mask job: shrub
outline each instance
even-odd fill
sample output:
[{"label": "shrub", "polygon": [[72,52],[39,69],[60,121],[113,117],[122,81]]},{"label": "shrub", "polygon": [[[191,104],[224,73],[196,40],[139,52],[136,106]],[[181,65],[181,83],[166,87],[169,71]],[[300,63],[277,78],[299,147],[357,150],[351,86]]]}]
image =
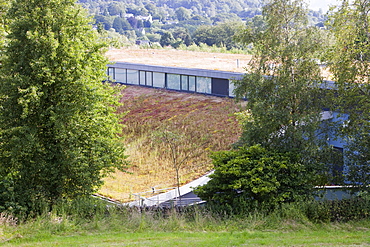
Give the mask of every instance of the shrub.
[{"label": "shrub", "polygon": [[196,194],[203,199],[209,201],[213,208],[218,206],[220,210],[232,211],[235,213],[244,213],[258,208],[260,210],[271,210],[282,203],[295,201],[311,195],[313,186],[309,182],[309,177],[305,170],[304,166],[297,162],[298,158],[294,155],[290,153],[279,153],[268,150],[258,145],[254,146],[244,147],[236,150],[215,152],[212,156],[215,172],[209,177],[213,178],[205,185],[201,186],[196,189]]},{"label": "shrub", "polygon": [[342,222],[355,221],[364,219],[369,218],[370,214],[370,198],[363,198],[355,197],[350,199],[334,200],[312,201],[305,204],[302,204],[303,210],[308,219],[313,222]]}]

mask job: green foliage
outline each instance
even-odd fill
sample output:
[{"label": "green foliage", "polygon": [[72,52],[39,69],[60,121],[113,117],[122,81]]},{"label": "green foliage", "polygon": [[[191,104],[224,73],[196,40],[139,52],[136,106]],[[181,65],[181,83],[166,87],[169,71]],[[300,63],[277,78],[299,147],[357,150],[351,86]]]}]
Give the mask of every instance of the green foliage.
[{"label": "green foliage", "polygon": [[2,51],[6,42],[6,33],[7,25],[6,14],[9,7],[9,5],[8,1],[4,0],[0,0],[0,64],[2,64],[3,57],[3,53]]},{"label": "green foliage", "polygon": [[[328,246],[359,245],[366,245],[369,239],[369,219],[361,220],[355,217],[353,221],[341,221],[331,224],[327,221],[315,220],[310,221],[304,214],[307,205],[313,210],[317,210],[319,202],[313,203],[307,202],[287,204],[266,216],[258,211],[247,215],[222,215],[213,213],[202,207],[190,207],[179,211],[160,208],[138,208],[118,207],[111,205],[105,205],[101,202],[92,199],[84,198],[73,203],[61,202],[54,206],[52,211],[26,221],[21,221],[11,215],[0,214],[0,239],[3,245],[10,246],[35,246],[39,245],[46,246],[56,245],[60,246],[93,245],[97,243],[102,246],[123,245],[137,245],[138,239],[147,246],[171,246],[175,245],[184,246],[196,242],[196,245],[207,246],[211,245],[222,246],[226,243],[237,246],[250,244],[259,245],[280,246],[284,243],[315,246],[323,243]],[[343,206],[348,205],[348,211],[356,206],[356,200],[348,201]],[[338,204],[339,202],[333,201],[328,203]],[[360,205],[366,206],[365,202]]]},{"label": "green foliage", "polygon": [[348,145],[345,146],[347,156],[346,165],[348,167],[347,180],[348,181],[357,185],[361,184],[363,188],[357,187],[364,190],[369,189],[370,179],[369,172],[370,152],[369,148],[370,138],[370,85],[368,76],[370,71],[369,58],[370,60],[370,18],[368,14],[370,10],[370,5],[368,1],[350,1],[344,0],[340,6],[331,10],[329,14],[329,20],[330,30],[335,39],[329,50],[326,57],[331,71],[336,82],[337,96],[332,108],[337,110],[343,118],[337,122],[337,129],[336,133],[347,141]]},{"label": "green foliage", "polygon": [[184,21],[190,19],[190,11],[183,7],[179,7],[175,12],[178,20],[180,21]]},{"label": "green foliage", "polygon": [[113,29],[114,27],[115,31],[121,34],[124,34],[126,30],[131,30],[133,29],[130,24],[125,18],[117,17],[116,17],[113,22],[112,27]]},{"label": "green foliage", "polygon": [[161,36],[160,40],[159,42],[162,47],[168,46],[171,45],[174,40],[172,33],[168,32],[164,32]]},{"label": "green foliage", "polygon": [[225,46],[229,50],[233,48],[241,48],[233,39],[234,34],[235,35],[244,28],[242,22],[224,22],[226,23],[219,24],[215,26],[211,26],[205,25],[198,27],[192,36],[195,43],[199,45],[202,43],[206,44],[209,46],[215,45],[219,47]]},{"label": "green foliage", "polygon": [[301,162],[309,169],[316,169],[318,173],[322,173],[324,159],[333,151],[325,142],[326,125],[322,124],[320,113],[330,95],[318,86],[323,81],[320,69],[315,60],[318,52],[323,49],[320,30],[314,27],[307,26],[307,16],[302,1],[277,0],[272,1],[263,8],[263,18],[255,17],[244,31],[240,33],[237,39],[246,45],[251,44],[255,54],[247,68],[247,72],[243,79],[234,83],[236,87],[235,92],[239,99],[246,98],[248,102],[243,125],[243,133],[238,145],[251,145],[260,144],[268,149],[283,152],[295,152],[300,154]]},{"label": "green foliage", "polygon": [[311,201],[301,205],[302,210],[309,220],[313,222],[339,222],[358,221],[364,219],[368,219],[370,215],[370,202],[369,198],[364,198],[354,197],[356,198],[337,200]]},{"label": "green foliage", "polygon": [[214,174],[210,175],[211,179],[207,184],[199,187],[195,191],[196,194],[206,201],[228,207],[231,206],[234,211],[244,210],[250,212],[255,209],[269,209],[286,202],[292,202],[310,195],[313,187],[312,184],[314,178],[303,165],[298,162],[298,157],[291,153],[281,153],[269,151],[259,145],[248,147],[242,147],[236,150],[216,152],[212,156],[213,162],[215,169]]},{"label": "green foliage", "polygon": [[181,44],[185,44],[186,46],[190,46],[193,42],[189,32],[187,29],[183,28],[178,28],[173,31],[173,35],[174,39],[180,40],[181,42]]},{"label": "green foliage", "polygon": [[[28,1],[16,0],[9,12],[8,18],[12,20],[9,30],[9,44],[5,50],[6,59],[3,64],[0,92],[1,98],[0,104],[2,109],[0,116],[0,191],[8,191],[2,194],[0,205],[2,210],[34,212],[40,212],[45,207],[52,205],[61,198],[70,199],[91,194],[102,184],[102,178],[116,168],[124,169],[125,165],[122,145],[117,134],[122,130],[118,122],[119,116],[115,114],[118,103],[114,87],[103,84],[107,62],[102,53],[103,45],[97,42],[97,36],[91,27],[84,11],[72,1],[58,0],[45,1],[41,0]],[[17,210],[8,206],[12,204],[17,205]],[[10,192],[8,185],[12,185]]]},{"label": "green foliage", "polygon": [[[248,20],[252,18],[256,15],[260,15],[262,3],[256,0],[250,0],[246,1],[238,0],[218,0],[202,1],[194,0],[190,1],[158,0],[149,2],[140,0],[109,1],[99,0],[90,0],[92,1],[78,0],[93,15],[96,22],[96,26],[102,25],[108,31],[112,26],[113,20],[119,18],[123,20],[131,19],[130,23],[134,29],[138,29],[142,26],[140,16],[146,16],[151,15],[152,20],[144,21],[143,25],[146,34],[153,34],[162,33],[166,30],[171,32],[175,29],[180,27],[187,29],[192,35],[198,27],[205,25],[211,27],[221,24],[228,23],[239,23],[238,26],[243,26],[242,20]],[[225,46],[229,49],[237,47],[241,47],[231,40],[234,33],[234,26],[230,25],[230,29],[218,27],[215,35],[216,43],[210,41],[214,38],[209,38],[209,40],[194,40],[197,44],[202,43],[206,43],[211,47],[214,43],[218,46]],[[321,12],[311,11],[308,13],[312,17],[313,25],[317,22],[323,22],[324,17]],[[117,22],[114,28],[116,31],[132,40],[136,38],[131,36],[129,32],[123,32],[120,27],[122,25]],[[172,47],[179,47],[181,43],[179,40],[172,43]],[[188,42],[181,38],[187,46],[194,41]],[[202,36],[200,30],[197,35]],[[139,25],[133,23],[137,21]]]}]

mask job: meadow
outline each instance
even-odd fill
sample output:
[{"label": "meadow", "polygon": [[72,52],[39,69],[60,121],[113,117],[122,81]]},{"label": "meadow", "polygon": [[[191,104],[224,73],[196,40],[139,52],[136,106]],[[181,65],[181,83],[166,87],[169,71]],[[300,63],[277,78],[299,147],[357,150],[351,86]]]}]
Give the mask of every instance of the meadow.
[{"label": "meadow", "polygon": [[127,86],[122,92],[122,100],[123,106],[119,109],[119,113],[125,113],[122,119],[124,142],[130,165],[127,173],[118,171],[110,177],[105,179],[105,185],[100,189],[100,194],[124,202],[135,200],[137,193],[149,191],[148,193],[142,193],[143,196],[150,196],[153,186],[156,190],[176,187],[176,174],[173,164],[173,157],[169,146],[158,138],[158,133],[169,132],[177,137],[176,144],[176,159],[181,160],[186,158],[179,170],[180,184],[185,184],[205,174],[213,168],[209,156],[210,152],[230,149],[232,144],[237,140],[241,132],[241,127],[234,114],[240,110],[240,106],[232,99],[209,96],[133,86]]}]

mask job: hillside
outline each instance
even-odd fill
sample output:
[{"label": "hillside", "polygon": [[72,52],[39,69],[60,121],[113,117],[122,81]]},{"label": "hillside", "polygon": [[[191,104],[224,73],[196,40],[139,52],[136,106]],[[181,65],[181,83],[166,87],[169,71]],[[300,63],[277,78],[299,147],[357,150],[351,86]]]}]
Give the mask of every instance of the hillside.
[{"label": "hillside", "polygon": [[[136,199],[133,194],[151,190],[152,186],[159,189],[172,187],[176,185],[175,174],[167,148],[163,143],[157,142],[153,139],[153,133],[164,128],[174,132],[179,132],[184,134],[179,152],[180,156],[189,151],[189,147],[194,147],[194,143],[199,143],[198,148],[192,151],[200,154],[195,157],[190,158],[180,171],[180,177],[183,184],[203,175],[213,167],[208,156],[211,151],[230,149],[231,145],[237,140],[241,132],[240,126],[237,122],[234,113],[238,111],[239,107],[232,99],[201,95],[146,88],[135,86],[129,86],[122,90],[122,101],[124,105],[119,111],[127,113],[122,120],[124,125],[123,132],[125,143],[131,164],[128,173],[116,172],[113,177],[105,178],[105,185],[100,189],[100,194],[122,201],[128,201]],[[200,143],[204,138],[207,138],[207,147]]]},{"label": "hillside", "polygon": [[[93,23],[99,32],[110,45],[120,48],[134,44],[140,44],[144,45],[153,44],[157,46],[165,47],[170,46],[176,48],[193,45],[200,46],[205,45],[210,46],[223,47],[229,50],[240,50],[249,51],[249,48],[235,41],[232,37],[239,32],[250,21],[255,17],[262,14],[263,1],[255,0],[212,0],[202,1],[194,0],[190,1],[186,0],[157,0],[153,1],[129,0],[122,0],[118,1],[108,0],[79,0],[79,3],[87,9],[94,19]],[[322,11],[318,11],[308,10],[309,24],[323,26],[325,17]]]}]

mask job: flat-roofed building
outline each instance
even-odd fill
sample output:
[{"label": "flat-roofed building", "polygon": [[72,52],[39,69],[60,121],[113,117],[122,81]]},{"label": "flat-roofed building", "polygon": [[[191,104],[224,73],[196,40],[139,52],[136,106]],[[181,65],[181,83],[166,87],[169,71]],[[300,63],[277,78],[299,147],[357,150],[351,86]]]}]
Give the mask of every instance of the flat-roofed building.
[{"label": "flat-roofed building", "polygon": [[139,85],[148,87],[159,88],[181,91],[199,93],[227,97],[233,97],[233,80],[242,79],[243,73],[192,68],[169,67],[165,66],[149,65],[124,62],[116,62],[116,63],[108,65],[108,75],[110,79],[118,83],[130,85]]}]

